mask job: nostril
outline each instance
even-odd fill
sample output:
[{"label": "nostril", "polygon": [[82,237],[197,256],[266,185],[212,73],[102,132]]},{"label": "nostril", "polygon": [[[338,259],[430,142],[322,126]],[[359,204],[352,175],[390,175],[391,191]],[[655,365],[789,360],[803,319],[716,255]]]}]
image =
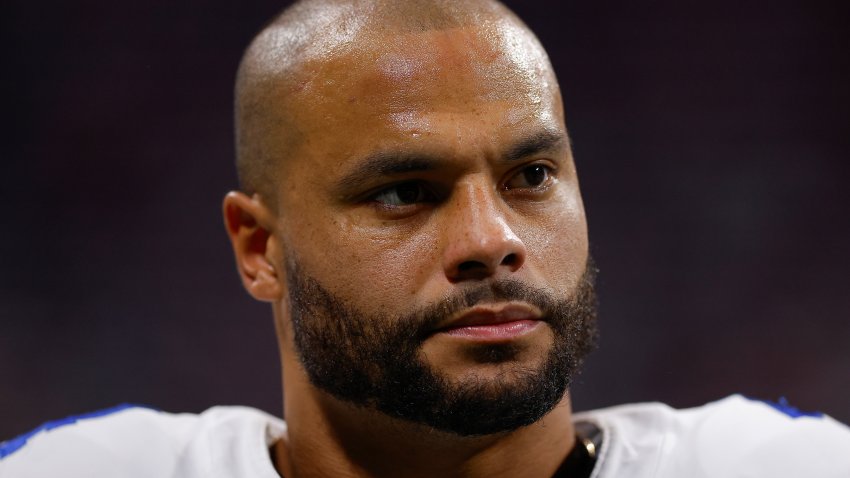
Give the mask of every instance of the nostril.
[{"label": "nostril", "polygon": [[456,271],[450,278],[452,281],[475,280],[482,280],[492,275],[493,271],[483,262],[471,260],[469,261],[465,261],[459,264]]},{"label": "nostril", "polygon": [[509,266],[513,266],[517,264],[518,258],[517,254],[511,253],[504,257],[501,263],[501,265]]},{"label": "nostril", "polygon": [[458,267],[458,271],[461,273],[471,271],[477,269],[486,269],[486,265],[480,262],[476,261],[468,261],[461,263]]}]

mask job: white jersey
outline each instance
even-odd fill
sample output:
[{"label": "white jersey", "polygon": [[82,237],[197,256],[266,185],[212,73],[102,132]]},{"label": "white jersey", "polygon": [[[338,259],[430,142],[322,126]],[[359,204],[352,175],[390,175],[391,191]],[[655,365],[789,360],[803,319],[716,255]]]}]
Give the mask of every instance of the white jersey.
[{"label": "white jersey", "polygon": [[626,405],[575,414],[575,419],[594,422],[602,430],[603,441],[599,459],[590,478],[850,478],[850,428],[825,415],[803,413],[785,404],[770,404],[735,395],[697,408],[676,410],[659,403]]},{"label": "white jersey", "polygon": [[284,434],[286,429],[284,422],[261,411],[245,407],[214,407],[200,414],[170,414],[146,408],[121,406],[114,409],[46,424],[31,434],[0,444],[0,478],[250,478],[280,478],[271,461],[269,447]]},{"label": "white jersey", "polygon": [[[576,414],[575,419],[594,422],[603,431],[603,443],[591,478],[850,478],[850,428],[826,416],[802,414],[793,409],[777,407],[736,395],[698,408],[678,410],[656,403],[627,405]],[[47,424],[31,434],[0,444],[0,478],[34,478],[53,477],[76,478],[278,478],[270,457],[269,447],[286,432],[285,422],[260,411],[243,407],[214,407],[199,415],[165,413],[138,407],[123,407],[117,409]]]}]

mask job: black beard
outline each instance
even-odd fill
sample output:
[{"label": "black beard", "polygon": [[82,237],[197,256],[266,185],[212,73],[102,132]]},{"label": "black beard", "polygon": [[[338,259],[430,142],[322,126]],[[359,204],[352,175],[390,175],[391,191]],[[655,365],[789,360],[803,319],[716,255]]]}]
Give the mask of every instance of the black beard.
[{"label": "black beard", "polygon": [[[339,399],[357,406],[377,410],[391,416],[462,436],[484,435],[514,430],[538,421],[559,403],[588,353],[595,348],[597,333],[597,307],[594,286],[596,269],[589,258],[587,267],[573,295],[563,300],[514,280],[492,282],[482,281],[449,298],[403,316],[364,315],[350,304],[332,294],[314,279],[303,274],[295,263],[286,264],[295,345],[301,361],[313,385]],[[535,368],[512,366],[492,379],[473,378],[454,385],[418,357],[422,344],[446,317],[476,304],[496,301],[522,301],[538,307],[554,334],[554,342],[542,364]],[[520,351],[513,344],[488,344],[468,348],[468,358],[479,363],[509,364]]]}]

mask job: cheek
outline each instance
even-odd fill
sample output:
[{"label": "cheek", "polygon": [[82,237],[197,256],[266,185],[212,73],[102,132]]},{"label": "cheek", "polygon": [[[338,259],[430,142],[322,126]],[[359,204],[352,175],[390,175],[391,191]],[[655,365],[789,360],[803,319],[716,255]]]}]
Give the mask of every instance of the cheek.
[{"label": "cheek", "polygon": [[435,234],[425,226],[413,227],[397,227],[384,226],[364,227],[344,218],[326,221],[312,236],[313,240],[305,241],[298,245],[297,259],[305,271],[331,291],[350,301],[363,311],[396,313],[410,308],[416,301],[433,270],[433,264],[440,262],[435,259]]},{"label": "cheek", "polygon": [[580,198],[576,199],[565,199],[556,211],[542,219],[533,222],[523,237],[528,253],[528,266],[541,274],[554,288],[567,291],[573,289],[584,272],[588,255],[588,237],[584,213]]}]

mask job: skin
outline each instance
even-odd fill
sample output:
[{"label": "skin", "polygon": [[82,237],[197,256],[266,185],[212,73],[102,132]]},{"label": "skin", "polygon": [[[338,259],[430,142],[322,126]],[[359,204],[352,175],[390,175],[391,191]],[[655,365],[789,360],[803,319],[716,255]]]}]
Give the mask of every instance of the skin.
[{"label": "skin", "polygon": [[[511,432],[470,438],[437,431],[346,404],[315,388],[306,377],[293,344],[285,263],[296,260],[301,270],[362,311],[393,316],[422,307],[474,283],[505,278],[516,279],[566,298],[574,291],[588,259],[586,223],[557,84],[545,55],[529,31],[509,18],[495,24],[406,33],[370,32],[319,57],[306,59],[297,67],[297,89],[287,80],[267,104],[284,109],[298,128],[299,140],[293,144],[290,135],[268,133],[261,138],[265,149],[290,152],[280,166],[274,198],[231,191],[224,200],[224,216],[243,284],[254,298],[272,304],[282,358],[287,434],[273,450],[278,471],[286,477],[353,476],[551,476],[575,444],[568,394],[543,420]],[[553,333],[544,322],[515,340],[520,352],[509,362],[477,363],[463,353],[470,341],[439,333],[425,340],[421,352],[427,362],[451,380],[510,380],[510,371],[539,366],[552,344]],[[530,184],[528,173],[541,165],[549,174],[543,184]],[[412,204],[399,203],[399,183],[414,191]],[[406,163],[409,172],[381,172]]]}]

